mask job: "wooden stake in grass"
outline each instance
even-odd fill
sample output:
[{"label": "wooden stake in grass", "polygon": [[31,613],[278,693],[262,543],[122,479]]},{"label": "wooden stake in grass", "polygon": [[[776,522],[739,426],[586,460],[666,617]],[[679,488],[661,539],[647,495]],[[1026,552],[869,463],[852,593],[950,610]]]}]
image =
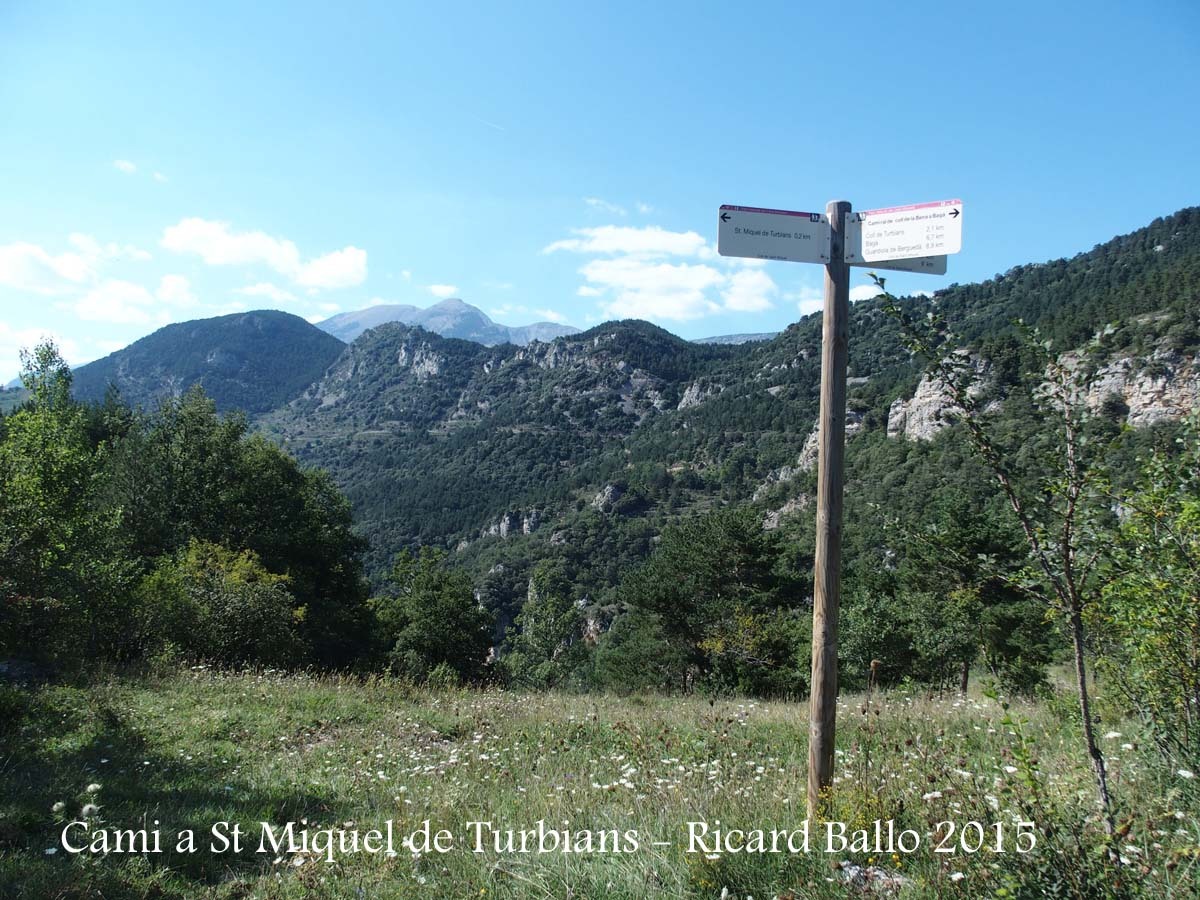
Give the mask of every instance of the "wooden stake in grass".
[{"label": "wooden stake in grass", "polygon": [[837,644],[840,589],[841,533],[843,510],[844,450],[849,305],[849,267],[845,262],[843,228],[852,206],[848,201],[832,201],[826,205],[832,233],[830,260],[826,267],[823,321],[820,409],[818,424],[818,480],[814,582],[807,801],[808,817],[816,820],[832,779],[834,756],[836,706],[838,689]]}]

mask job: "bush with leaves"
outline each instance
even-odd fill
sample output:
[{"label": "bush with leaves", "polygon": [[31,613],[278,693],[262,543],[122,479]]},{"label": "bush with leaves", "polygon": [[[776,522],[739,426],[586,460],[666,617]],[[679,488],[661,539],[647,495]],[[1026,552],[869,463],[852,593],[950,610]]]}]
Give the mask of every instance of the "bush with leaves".
[{"label": "bush with leaves", "polygon": [[[927,376],[944,387],[966,438],[992,475],[1026,542],[1027,570],[1008,577],[1012,586],[1045,603],[1062,621],[1071,639],[1076,693],[1079,703],[1082,742],[1095,776],[1098,803],[1108,833],[1116,828],[1105,757],[1096,738],[1091,692],[1087,678],[1088,636],[1085,622],[1101,597],[1101,562],[1111,548],[1112,514],[1104,495],[1104,464],[1111,424],[1099,420],[1087,402],[1087,377],[1100,355],[1102,334],[1081,353],[1055,353],[1053,343],[1018,322],[1014,324],[1024,337],[1025,358],[1034,364],[1002,394],[1006,406],[1026,405],[1036,412],[1037,429],[1021,429],[1019,420],[1001,423],[991,411],[989,387],[978,377],[985,367],[939,310],[918,321],[889,294],[883,294],[886,307],[899,322],[910,349],[929,363]],[[882,291],[885,281],[870,273]]]},{"label": "bush with leaves", "polygon": [[396,557],[389,579],[396,593],[372,598],[370,604],[376,616],[383,643],[383,652],[391,668],[405,677],[424,682],[438,666],[448,667],[464,681],[477,680],[483,676],[492,641],[493,616],[476,601],[470,577],[448,566],[446,552],[425,547],[415,554],[405,549]]},{"label": "bush with leaves", "polygon": [[30,394],[28,404],[4,420],[0,456],[0,652],[73,664],[126,656],[132,652],[125,626],[133,568],[121,550],[117,516],[98,501],[105,485],[87,438],[83,411],[70,397],[71,373],[53,344],[44,344],[23,355],[22,381]]},{"label": "bush with leaves", "polygon": [[807,641],[801,606],[795,602],[798,592],[786,567],[779,536],[765,530],[755,509],[721,508],[668,527],[649,559],[625,578],[618,591],[626,613],[603,638],[596,674],[611,686],[642,678],[634,673],[651,655],[659,658],[649,671],[664,685],[683,690],[698,686],[775,694],[803,693],[807,680]]},{"label": "bush with leaves", "polygon": [[535,567],[529,579],[527,598],[515,620],[515,625],[506,642],[506,649],[501,659],[501,667],[513,684],[543,689],[562,685],[583,665],[588,651],[583,640],[584,617],[573,597],[572,587],[562,561],[545,559]]},{"label": "bush with leaves", "polygon": [[1103,670],[1131,710],[1139,715],[1161,751],[1182,763],[1200,765],[1200,421],[1193,419],[1174,447],[1160,448],[1144,461],[1137,489],[1122,497],[1123,521],[1111,567],[1112,577],[1091,619],[1104,643]]},{"label": "bush with leaves", "polygon": [[252,664],[286,667],[306,658],[299,628],[303,617],[287,587],[288,577],[268,571],[253,551],[234,552],[216,544],[194,540],[177,556],[164,559],[143,581],[138,591],[137,621],[142,634],[141,644],[150,652],[171,648],[187,658],[223,665]]},{"label": "bush with leaves", "polygon": [[[305,469],[261,436],[251,435],[243,415],[221,416],[199,387],[149,413],[131,410],[111,391],[101,405],[86,408],[71,398],[71,372],[49,342],[26,354],[24,375],[30,402],[0,423],[0,652],[67,663],[128,660],[161,647],[159,637],[129,625],[134,619],[135,590],[144,577],[187,558],[193,540],[231,552],[251,551],[265,571],[287,576],[287,589],[253,582],[189,578],[193,594],[200,581],[214,586],[206,607],[230,628],[245,629],[246,651],[230,650],[231,632],[216,636],[217,646],[198,647],[194,637],[185,642],[191,652],[222,659],[252,659],[342,667],[359,662],[368,643],[370,620],[361,563],[363,541],[352,533],[349,505],[324,472]],[[285,606],[292,640],[283,653],[278,630],[257,631]]]},{"label": "bush with leaves", "polygon": [[598,644],[592,662],[590,680],[594,685],[621,693],[656,691],[680,691],[689,687],[689,658],[679,643],[671,640],[665,630],[660,616],[648,610],[633,607],[617,618]]},{"label": "bush with leaves", "polygon": [[153,412],[135,414],[130,422],[110,415],[97,429],[107,431],[100,455],[105,487],[102,503],[120,517],[127,555],[149,562],[185,551],[192,540],[253,552],[267,570],[285,575],[298,614],[296,627],[309,655],[302,661],[341,668],[361,661],[370,625],[361,560],[364,544],[352,531],[349,505],[325,472],[306,469],[260,435],[250,434],[244,415],[219,416],[214,403],[197,386],[178,398],[167,399]]}]

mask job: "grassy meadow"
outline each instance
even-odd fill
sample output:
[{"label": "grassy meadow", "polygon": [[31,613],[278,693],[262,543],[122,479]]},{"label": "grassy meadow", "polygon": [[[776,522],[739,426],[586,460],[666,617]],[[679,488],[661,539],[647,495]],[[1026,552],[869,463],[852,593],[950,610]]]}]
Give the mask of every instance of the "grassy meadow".
[{"label": "grassy meadow", "polygon": [[[714,852],[711,843],[689,848],[688,821],[729,829],[798,829],[804,817],[807,711],[804,703],[416,689],[396,681],[195,669],[157,676],[113,675],[84,683],[0,688],[0,896],[28,898],[105,898],[758,897],[1196,896],[1200,835],[1200,787],[1189,771],[1163,763],[1126,722],[1101,724],[1121,825],[1119,839],[1107,843],[1094,813],[1091,774],[1079,751],[1077,712],[1066,697],[1038,703],[896,691],[844,698],[840,709],[837,772],[829,817],[872,833],[875,819],[919,832],[921,845],[911,853],[827,849],[824,832],[814,824],[809,853]],[[550,829],[637,831],[638,849],[621,853],[498,852],[487,830],[485,852],[475,852],[471,821],[491,821],[497,830],[535,829],[539,819]],[[393,820],[397,853],[369,853],[257,852],[261,823],[362,833]],[[81,844],[117,829],[160,829],[162,853],[68,853],[59,841],[64,824],[84,818],[68,840]],[[454,835],[449,852],[411,852],[400,839],[426,821]],[[241,824],[244,852],[210,853],[211,826],[218,821]],[[1036,847],[1018,854],[1017,821],[1032,821]],[[196,853],[176,853],[173,844],[182,829],[195,829]]]}]

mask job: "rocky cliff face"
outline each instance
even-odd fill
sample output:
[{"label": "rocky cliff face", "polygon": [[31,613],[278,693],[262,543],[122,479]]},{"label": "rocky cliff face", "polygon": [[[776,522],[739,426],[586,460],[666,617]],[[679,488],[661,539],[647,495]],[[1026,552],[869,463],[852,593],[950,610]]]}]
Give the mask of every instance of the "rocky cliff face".
[{"label": "rocky cliff face", "polygon": [[682,410],[698,406],[706,400],[720,393],[722,389],[721,385],[697,381],[688,385],[678,402],[677,409]]},{"label": "rocky cliff face", "polygon": [[[1088,381],[1083,400],[1093,412],[1108,404],[1117,403],[1130,426],[1141,427],[1182,418],[1200,406],[1200,368],[1192,357],[1168,349],[1158,349],[1147,357],[1119,357],[1100,367]],[[949,426],[961,411],[940,379],[925,376],[910,399],[896,398],[888,411],[887,437],[913,440],[930,440],[941,430]],[[1079,363],[1077,354],[1065,354],[1062,361],[1069,366]],[[981,380],[976,391],[984,388]]]},{"label": "rocky cliff face", "polygon": [[520,534],[531,534],[539,528],[542,522],[541,512],[535,508],[525,511],[511,511],[504,514],[498,519],[480,530],[479,534],[480,538],[497,536],[503,539]]},{"label": "rocky cliff face", "polygon": [[413,341],[401,347],[397,356],[397,366],[402,369],[409,368],[418,380],[423,380],[438,375],[444,361],[440,355],[433,351],[428,342],[421,342]]},{"label": "rocky cliff face", "polygon": [[1126,419],[1131,426],[1140,427],[1182,418],[1200,406],[1200,369],[1192,358],[1171,350],[1159,349],[1146,358],[1119,358],[1102,367],[1089,382],[1085,401],[1091,409],[1096,409],[1113,400],[1119,400],[1127,408]]},{"label": "rocky cliff face", "polygon": [[920,382],[912,397],[908,401],[898,397],[889,408],[886,434],[890,438],[904,438],[910,440],[931,440],[937,432],[950,425],[954,416],[961,412],[961,408],[954,402],[945,384],[940,379],[925,377]]},{"label": "rocky cliff face", "polygon": [[[819,421],[814,423],[813,429],[806,440],[797,461],[797,465],[800,471],[810,471],[816,466],[818,455]],[[860,433],[863,427],[864,418],[862,414],[848,409],[845,415],[845,438],[848,440]]]},{"label": "rocky cliff face", "polygon": [[[812,470],[817,465],[819,430],[819,422],[814,422],[813,429],[809,434],[794,465],[784,466],[771,472],[754,493],[752,499],[756,501],[764,497],[774,485],[789,482],[801,474]],[[862,414],[848,409],[845,418],[845,436],[848,441],[863,430],[864,418]],[[794,509],[786,509],[778,512],[785,514]],[[778,514],[775,521],[778,525]]]},{"label": "rocky cliff face", "polygon": [[310,387],[302,399],[315,401],[323,408],[338,405],[360,382],[390,378],[408,371],[419,383],[439,375],[447,362],[417,331],[406,335],[395,352],[390,365],[376,352],[371,344],[361,342],[350,345],[329,369],[323,379]]},{"label": "rocky cliff face", "polygon": [[[912,397],[908,401],[898,397],[889,408],[886,432],[889,438],[904,438],[910,440],[931,440],[938,432],[952,424],[962,410],[954,400],[946,383],[939,377],[927,375],[921,379]],[[967,393],[972,397],[977,397],[988,387],[989,365],[979,357],[968,354],[966,350],[958,350],[957,354],[961,362],[969,366],[973,372],[972,380]]]}]

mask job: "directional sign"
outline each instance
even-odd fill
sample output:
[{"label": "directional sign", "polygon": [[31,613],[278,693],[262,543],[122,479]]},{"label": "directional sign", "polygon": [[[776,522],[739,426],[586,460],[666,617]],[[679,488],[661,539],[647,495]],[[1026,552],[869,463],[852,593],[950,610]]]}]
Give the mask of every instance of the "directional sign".
[{"label": "directional sign", "polygon": [[[854,244],[847,240],[846,261],[851,264],[876,263],[892,260],[911,260],[957,253],[961,250],[962,228],[962,200],[946,200],[853,213],[850,217],[860,229],[860,240]],[[931,271],[922,267],[911,271]]]},{"label": "directional sign", "polygon": [[845,259],[850,265],[939,275],[945,274],[947,270],[947,255],[916,257],[915,258],[868,261],[862,258],[862,223],[858,221],[857,214],[852,213],[848,216],[844,226],[845,244]]},{"label": "directional sign", "polygon": [[719,211],[718,252],[724,256],[816,263],[828,263],[830,258],[831,228],[826,214],[726,205],[722,205]]}]

